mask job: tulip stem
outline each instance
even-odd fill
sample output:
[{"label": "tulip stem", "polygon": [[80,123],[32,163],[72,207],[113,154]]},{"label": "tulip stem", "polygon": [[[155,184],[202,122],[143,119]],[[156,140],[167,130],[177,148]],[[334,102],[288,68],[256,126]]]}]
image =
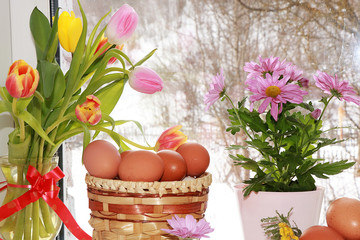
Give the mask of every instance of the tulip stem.
[{"label": "tulip stem", "polygon": [[128,139],[121,135],[119,135],[122,141],[123,141],[135,147],[146,150],[153,150],[156,148],[154,147],[149,147],[138,144]]},{"label": "tulip stem", "polygon": [[[25,138],[25,126],[24,121],[20,118],[18,118],[18,121],[20,129],[20,142],[24,142]],[[15,116],[17,116],[17,111],[16,107],[18,99],[17,98],[13,98],[12,105],[12,111]]]}]

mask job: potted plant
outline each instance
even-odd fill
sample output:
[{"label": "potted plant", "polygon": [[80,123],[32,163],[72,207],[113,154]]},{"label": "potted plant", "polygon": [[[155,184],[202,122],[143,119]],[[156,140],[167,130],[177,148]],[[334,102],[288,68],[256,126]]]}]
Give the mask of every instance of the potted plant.
[{"label": "potted plant", "polygon": [[[259,63],[249,62],[245,64],[244,69],[248,74],[245,82],[246,88],[250,95],[248,104],[246,97],[235,104],[227,94],[225,84],[223,71],[214,76],[211,88],[205,96],[205,102],[207,109],[219,99],[229,101],[232,106],[228,110],[230,125],[226,130],[234,135],[242,131],[247,135],[246,146],[234,145],[229,146],[229,150],[238,150],[244,148],[254,149],[258,154],[258,158],[252,159],[240,154],[230,155],[235,164],[251,171],[253,175],[242,184],[238,186],[240,206],[245,234],[245,239],[266,239],[260,225],[261,218],[271,216],[276,210],[285,215],[293,207],[293,217],[301,230],[317,223],[321,207],[323,190],[316,186],[315,178],[327,178],[331,175],[338,174],[354,165],[354,162],[343,160],[332,162],[328,162],[316,157],[316,153],[322,148],[343,141],[326,137],[323,122],[323,116],[330,102],[336,99],[354,103],[360,106],[360,98],[347,81],[341,81],[335,76],[319,71],[314,75],[315,85],[324,92],[324,96],[316,104],[312,101],[304,102],[303,97],[308,94],[303,88],[307,86],[310,81],[303,77],[302,72],[293,63],[282,61],[277,57],[263,58],[259,57]],[[244,216],[246,210],[250,211],[251,216]],[[261,195],[266,198],[260,201]],[[293,193],[301,194],[299,196],[293,195]]]}]

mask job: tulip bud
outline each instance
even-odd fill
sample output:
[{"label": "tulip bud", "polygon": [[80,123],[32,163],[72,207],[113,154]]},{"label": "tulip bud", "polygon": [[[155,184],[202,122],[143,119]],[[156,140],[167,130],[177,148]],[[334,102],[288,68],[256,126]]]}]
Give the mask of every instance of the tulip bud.
[{"label": "tulip bud", "polygon": [[92,125],[96,125],[101,119],[101,116],[100,101],[96,96],[92,95],[88,95],[86,100],[83,104],[79,105],[76,106],[75,111],[76,116],[80,121],[85,123],[87,122]]},{"label": "tulip bud", "polygon": [[73,11],[71,11],[71,16],[68,12],[64,11],[59,17],[58,24],[58,29],[59,41],[61,45],[66,51],[74,53],[82,31],[82,23],[80,18],[75,18],[75,15]]},{"label": "tulip bud", "polygon": [[163,82],[161,78],[156,72],[149,68],[141,66],[137,66],[129,75],[129,83],[132,88],[137,91],[140,92],[148,94],[152,94],[158,91],[161,91],[163,87]]},{"label": "tulip bud", "polygon": [[[95,51],[96,54],[107,42],[109,40],[105,37],[103,38],[102,38],[98,45],[98,46]],[[114,57],[113,57],[109,59],[108,64],[113,64],[118,59]],[[120,45],[116,45],[116,49],[122,50],[124,46],[124,44]],[[104,54],[105,53],[107,49],[106,49],[100,54]]]},{"label": "tulip bud", "polygon": [[135,30],[136,27],[138,22],[138,16],[134,9],[130,6],[126,4],[123,4],[118,10],[111,18],[109,22],[105,31],[105,35],[107,36],[109,43],[119,45],[123,44],[126,41],[130,38]]},{"label": "tulip bud", "polygon": [[315,109],[311,114],[311,115],[314,119],[318,119],[320,117],[321,113],[321,109]]},{"label": "tulip bud", "polygon": [[39,81],[39,75],[38,70],[34,69],[23,60],[17,60],[10,66],[8,74],[6,81],[6,88],[10,95],[15,98],[25,98],[29,97],[33,95],[38,85]]},{"label": "tulip bud", "polygon": [[177,125],[166,130],[162,133],[156,143],[155,148],[155,152],[167,149],[168,150],[175,150],[181,145],[187,141],[187,136],[179,130],[182,126],[181,125]]}]

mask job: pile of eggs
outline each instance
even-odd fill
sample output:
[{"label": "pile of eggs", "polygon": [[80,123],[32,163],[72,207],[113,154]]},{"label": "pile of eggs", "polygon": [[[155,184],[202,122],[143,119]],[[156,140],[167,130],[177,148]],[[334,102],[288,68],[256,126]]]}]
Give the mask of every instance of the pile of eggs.
[{"label": "pile of eggs", "polygon": [[125,181],[142,181],[146,182],[159,181],[178,181],[183,180],[186,176],[195,177],[199,177],[205,172],[209,165],[210,161],[210,157],[208,152],[205,147],[197,143],[189,142],[182,144],[176,151],[172,150],[163,150],[156,152],[145,150],[133,150],[125,151],[120,154],[113,144],[104,140],[96,140],[87,145],[83,153],[83,162],[86,169],[90,175],[101,178],[110,179],[119,179]]},{"label": "pile of eggs", "polygon": [[313,226],[305,230],[301,236],[299,240],[360,240],[360,201],[357,199],[343,197],[337,199],[332,202],[327,210],[326,215],[326,221],[328,226]]}]

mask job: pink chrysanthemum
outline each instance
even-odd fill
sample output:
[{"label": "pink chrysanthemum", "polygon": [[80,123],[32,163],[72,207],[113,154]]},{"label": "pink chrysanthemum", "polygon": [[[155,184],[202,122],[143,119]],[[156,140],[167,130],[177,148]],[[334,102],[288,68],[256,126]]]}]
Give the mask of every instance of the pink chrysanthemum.
[{"label": "pink chrysanthemum", "polygon": [[329,75],[325,72],[317,71],[318,76],[314,75],[315,83],[316,81],[316,86],[323,90],[326,94],[332,95],[337,97],[340,100],[344,100],[348,102],[352,102],[358,105],[360,105],[360,98],[357,94],[353,87],[349,85],[350,84],[346,81],[339,81],[337,75],[333,76]]},{"label": "pink chrysanthemum", "polygon": [[206,110],[207,110],[220,98],[224,96],[225,92],[224,78],[223,73],[223,69],[221,69],[220,73],[213,77],[213,81],[210,86],[210,89],[204,98],[204,102],[206,105]]},{"label": "pink chrysanthemum", "polygon": [[176,215],[171,219],[167,220],[168,224],[174,229],[160,229],[170,234],[175,235],[182,238],[195,238],[199,239],[203,237],[208,238],[210,237],[205,234],[211,233],[215,230],[210,227],[209,223],[202,219],[197,222],[195,218],[191,215],[186,215],[186,217],[185,218],[181,218]]},{"label": "pink chrysanthemum", "polygon": [[[265,79],[258,77],[256,86],[249,86],[248,89],[255,94],[250,97],[251,106],[250,104],[250,111],[252,111],[254,102],[257,101],[264,100],[261,104],[258,110],[259,113],[263,113],[266,109],[269,104],[271,104],[271,114],[277,122],[278,116],[282,110],[282,104],[289,102],[298,104],[303,102],[303,95],[307,95],[307,92],[300,89],[300,87],[296,84],[287,84],[289,80],[289,76],[285,76],[279,80],[279,75],[275,72],[271,76],[268,72]],[[278,107],[280,103],[280,108]]]},{"label": "pink chrysanthemum", "polygon": [[[247,77],[247,81],[255,78],[259,76],[265,78],[266,73],[270,73],[271,74],[275,72],[276,72],[280,75],[284,74],[286,69],[289,65],[291,63],[287,63],[286,60],[281,61],[280,62],[279,57],[273,57],[262,59],[259,55],[259,60],[260,64],[258,64],[254,62],[249,62],[245,63],[244,70],[244,71],[249,73]],[[246,84],[252,84],[247,82],[246,82]]]},{"label": "pink chrysanthemum", "polygon": [[286,67],[284,75],[288,75],[289,77],[289,81],[299,81],[303,78],[302,73],[303,75],[303,71],[299,69],[294,65],[290,65]]}]

